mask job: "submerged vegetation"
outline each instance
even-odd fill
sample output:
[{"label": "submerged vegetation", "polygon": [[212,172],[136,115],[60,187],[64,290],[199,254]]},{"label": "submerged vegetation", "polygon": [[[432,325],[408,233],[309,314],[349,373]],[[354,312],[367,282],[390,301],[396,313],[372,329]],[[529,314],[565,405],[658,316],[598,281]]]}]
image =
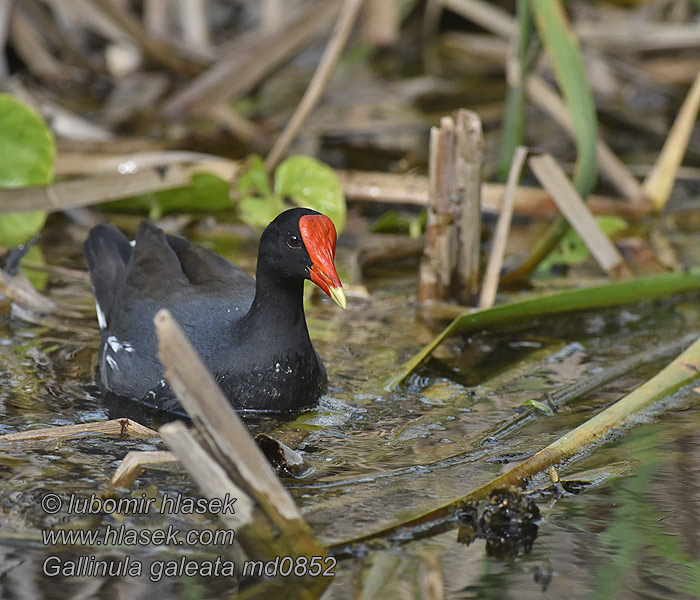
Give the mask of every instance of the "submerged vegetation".
[{"label": "submerged vegetation", "polygon": [[[0,545],[11,547],[34,591],[55,585],[55,597],[74,596],[69,575],[51,580],[41,566],[48,554],[76,569],[81,557],[171,565],[167,581],[144,578],[144,590],[176,597],[207,597],[392,598],[539,597],[548,587],[566,597],[616,597],[620,590],[664,589],[665,598],[700,594],[694,519],[700,496],[694,465],[700,445],[696,386],[700,367],[698,110],[700,106],[700,4],[691,0],[604,2],[441,0],[158,0],[70,2],[23,0],[0,8],[5,54],[0,69],[0,245],[7,250],[0,270],[3,316],[0,510],[9,517]],[[192,423],[161,423],[164,417],[105,395],[93,385],[98,332],[80,246],[90,226],[105,219],[132,233],[142,218],[154,219],[166,232],[186,235],[253,271],[254,240],[275,215],[292,206],[308,206],[328,215],[341,233],[337,264],[348,293],[348,314],[342,316],[311,296],[306,299],[310,333],[328,368],[330,391],[314,411],[282,417],[240,417],[229,408],[168,312],[158,313],[159,358]],[[100,531],[118,524],[130,530],[235,531],[236,544],[195,542],[146,549],[118,543],[43,544],[46,530]],[[152,498],[155,508],[174,495],[236,498],[234,513],[170,514],[167,510],[73,515],[61,499],[93,493],[101,499]],[[218,558],[256,575],[251,582],[201,569],[193,577],[177,569],[184,552],[201,566]],[[123,576],[116,587],[131,598],[136,585]],[[575,569],[572,547],[585,555]],[[57,511],[44,502],[58,497]]]}]

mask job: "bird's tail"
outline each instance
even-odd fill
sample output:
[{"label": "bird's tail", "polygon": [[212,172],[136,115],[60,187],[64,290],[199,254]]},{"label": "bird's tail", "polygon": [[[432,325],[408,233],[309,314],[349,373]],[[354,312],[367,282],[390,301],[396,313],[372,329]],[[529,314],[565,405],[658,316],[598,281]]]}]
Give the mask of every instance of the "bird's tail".
[{"label": "bird's tail", "polygon": [[94,291],[101,328],[105,327],[108,322],[117,285],[121,280],[132,251],[131,245],[125,235],[111,224],[101,224],[91,229],[83,246],[83,252],[88,264],[88,268]]}]

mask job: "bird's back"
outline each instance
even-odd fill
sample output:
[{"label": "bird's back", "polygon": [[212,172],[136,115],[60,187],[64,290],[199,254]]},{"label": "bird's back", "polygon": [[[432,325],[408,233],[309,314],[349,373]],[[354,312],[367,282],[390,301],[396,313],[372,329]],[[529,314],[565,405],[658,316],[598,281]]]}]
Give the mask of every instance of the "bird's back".
[{"label": "bird's back", "polygon": [[101,385],[116,394],[141,400],[153,389],[162,388],[162,369],[157,357],[157,342],[153,321],[154,314],[161,308],[169,309],[207,365],[213,365],[231,342],[225,335],[239,318],[247,312],[255,296],[255,280],[243,270],[211,252],[177,237],[167,236],[151,223],[145,222],[140,225],[133,247],[119,230],[111,225],[99,225],[91,230],[83,247],[95,295],[102,340],[99,356]]}]

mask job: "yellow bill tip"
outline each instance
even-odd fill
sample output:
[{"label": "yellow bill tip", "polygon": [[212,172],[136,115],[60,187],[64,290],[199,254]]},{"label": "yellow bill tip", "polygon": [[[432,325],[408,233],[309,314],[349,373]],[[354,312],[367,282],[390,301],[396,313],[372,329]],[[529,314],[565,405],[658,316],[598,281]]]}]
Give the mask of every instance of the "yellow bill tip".
[{"label": "yellow bill tip", "polygon": [[330,287],[329,290],[329,294],[333,301],[345,311],[347,307],[347,301],[345,293],[343,287]]}]

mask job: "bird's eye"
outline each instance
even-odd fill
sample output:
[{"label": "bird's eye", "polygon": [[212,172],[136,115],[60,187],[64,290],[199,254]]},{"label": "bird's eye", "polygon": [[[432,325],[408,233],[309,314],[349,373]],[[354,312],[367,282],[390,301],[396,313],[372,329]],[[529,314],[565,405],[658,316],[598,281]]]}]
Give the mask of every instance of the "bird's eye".
[{"label": "bird's eye", "polygon": [[294,248],[294,249],[302,247],[302,243],[298,236],[292,235],[290,235],[287,239],[287,243],[290,248]]}]

